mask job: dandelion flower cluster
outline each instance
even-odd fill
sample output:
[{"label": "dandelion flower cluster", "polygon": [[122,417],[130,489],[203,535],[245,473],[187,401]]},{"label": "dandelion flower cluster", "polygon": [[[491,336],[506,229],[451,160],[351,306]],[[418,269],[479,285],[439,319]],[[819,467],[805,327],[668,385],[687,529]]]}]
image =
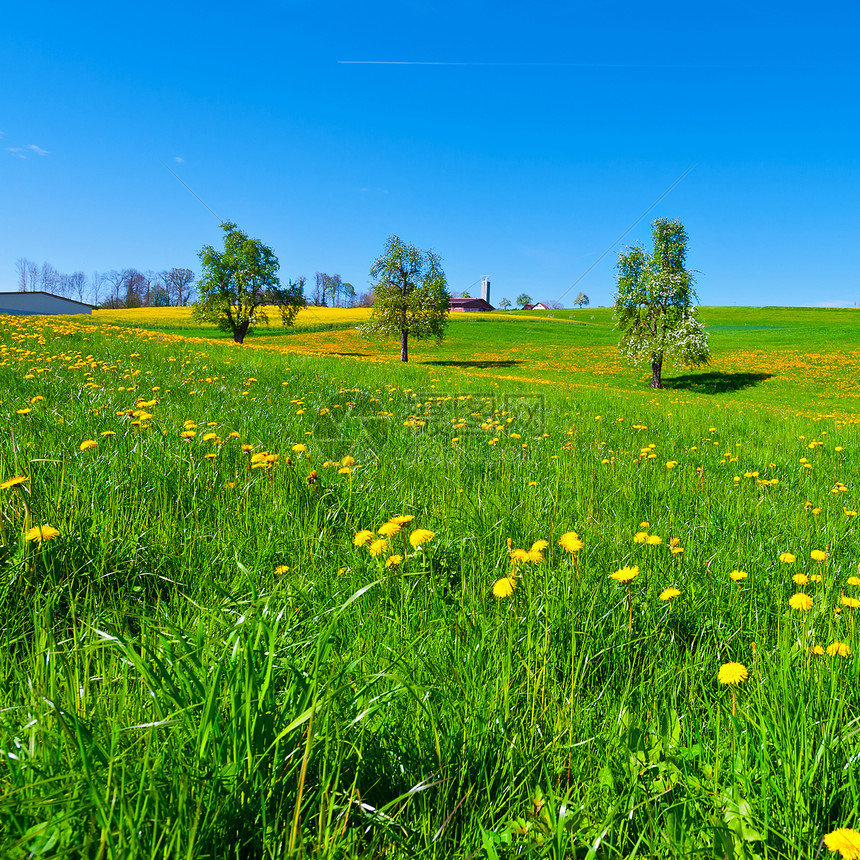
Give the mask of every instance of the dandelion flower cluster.
[{"label": "dandelion flower cluster", "polygon": [[748,679],[748,670],[743,664],[736,662],[729,662],[721,666],[718,673],[718,680],[720,684],[727,685],[736,685]]},{"label": "dandelion flower cluster", "polygon": [[860,832],[847,828],[839,828],[824,836],[824,842],[829,851],[834,852],[839,852],[843,860],[860,860]]}]

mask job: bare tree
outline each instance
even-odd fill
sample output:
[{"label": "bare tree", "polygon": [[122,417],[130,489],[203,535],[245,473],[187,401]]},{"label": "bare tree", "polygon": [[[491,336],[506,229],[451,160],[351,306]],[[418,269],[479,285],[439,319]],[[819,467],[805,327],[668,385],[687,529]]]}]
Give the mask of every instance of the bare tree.
[{"label": "bare tree", "polygon": [[164,285],[168,295],[170,304],[178,306],[185,306],[191,300],[195,275],[192,270],[185,268],[173,268],[160,273],[161,280]]},{"label": "bare tree", "polygon": [[60,288],[60,284],[61,274],[50,264],[44,261],[39,271],[39,289],[45,292],[55,294]]},{"label": "bare tree", "polygon": [[94,271],[90,278],[89,290],[91,302],[96,305],[100,305],[102,288],[104,284],[105,278],[100,272]]},{"label": "bare tree", "polygon": [[148,289],[145,277],[141,272],[134,268],[128,268],[122,271],[123,282],[122,283],[125,295],[124,308],[138,308],[143,306]]},{"label": "bare tree", "polygon": [[38,289],[39,275],[39,265],[32,261],[28,261],[27,275],[28,291],[33,292]]},{"label": "bare tree", "polygon": [[19,258],[16,262],[16,270],[18,282],[18,292],[26,292],[28,282],[27,278],[30,262],[25,258]]},{"label": "bare tree", "polygon": [[123,299],[124,273],[116,270],[112,270],[103,276],[103,283],[107,288],[108,296],[104,303],[105,307],[113,309],[124,307]]},{"label": "bare tree", "polygon": [[85,274],[81,271],[72,273],[69,277],[69,294],[77,296],[78,301],[83,302],[87,287],[87,280]]},{"label": "bare tree", "polygon": [[313,291],[311,295],[311,304],[315,306],[325,306],[326,290],[326,282],[327,274],[320,272],[316,272]]}]

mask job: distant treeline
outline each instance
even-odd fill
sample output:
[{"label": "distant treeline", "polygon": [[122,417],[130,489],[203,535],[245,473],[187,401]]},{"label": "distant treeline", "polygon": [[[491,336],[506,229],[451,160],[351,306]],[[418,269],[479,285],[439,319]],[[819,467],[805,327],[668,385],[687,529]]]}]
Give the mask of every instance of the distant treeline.
[{"label": "distant treeline", "polygon": [[192,270],[184,268],[174,268],[157,272],[152,270],[140,271],[134,268],[104,272],[93,272],[89,277],[82,271],[69,274],[61,272],[45,261],[40,265],[25,258],[19,258],[16,263],[18,292],[42,291],[111,309],[146,307],[185,306],[195,299],[194,283],[195,275]]},{"label": "distant treeline", "polygon": [[[89,276],[80,271],[69,274],[61,272],[46,261],[40,265],[26,258],[19,258],[16,263],[18,292],[42,291],[109,309],[148,307],[186,306],[196,300],[195,274],[191,269],[180,268],[158,271],[129,268],[104,272],[95,271]],[[352,284],[343,281],[341,275],[316,272],[310,296],[306,297],[308,304],[316,306],[349,308],[373,306],[373,291],[358,294]],[[298,282],[304,285],[304,277]]]},{"label": "distant treeline", "polygon": [[372,291],[358,295],[352,284],[343,281],[339,273],[331,275],[321,272],[316,272],[311,294],[307,299],[308,305],[323,307],[340,307],[344,308],[361,307],[369,307],[373,305],[374,296]]}]

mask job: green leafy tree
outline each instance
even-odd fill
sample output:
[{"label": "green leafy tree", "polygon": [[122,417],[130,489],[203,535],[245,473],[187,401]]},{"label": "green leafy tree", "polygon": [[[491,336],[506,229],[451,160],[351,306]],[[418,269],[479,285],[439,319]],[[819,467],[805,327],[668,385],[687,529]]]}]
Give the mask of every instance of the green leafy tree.
[{"label": "green leafy tree", "polygon": [[504,310],[507,310],[511,305],[511,301],[506,298],[502,298],[499,302],[499,307]]},{"label": "green leafy tree", "polygon": [[401,362],[408,362],[408,338],[442,338],[448,317],[450,300],[446,279],[438,255],[431,250],[423,251],[412,245],[404,243],[398,236],[392,235],[387,239],[383,253],[372,265],[370,272],[375,299],[370,321],[360,329],[367,336],[399,336],[401,345]]},{"label": "green leafy tree", "polygon": [[588,296],[583,292],[579,292],[574,301],[573,304],[579,308],[586,307],[590,304],[590,300]]},{"label": "green leafy tree", "polygon": [[516,304],[522,308],[526,305],[531,303],[531,297],[527,294],[523,293],[518,296],[516,300]]},{"label": "green leafy tree", "polygon": [[225,234],[223,252],[206,244],[198,254],[204,271],[197,284],[200,299],[193,305],[193,316],[197,320],[216,324],[221,330],[232,333],[235,342],[242,344],[247,333],[260,323],[269,324],[267,307],[278,307],[284,325],[291,325],[300,309],[306,305],[303,293],[304,278],[282,287],[277,276],[279,262],[272,250],[258,240],[250,238],[233,223],[225,222],[221,226]]},{"label": "green leafy tree", "polygon": [[663,364],[672,362],[687,367],[706,365],[711,361],[706,331],[697,318],[693,304],[696,300],[693,275],[686,269],[687,234],[680,220],[656,219],[652,225],[653,253],[649,255],[642,246],[634,246],[619,254],[617,265],[617,288],[614,306],[615,328],[621,332],[619,349],[634,365],[650,363],[652,371],[651,388],[661,388]]}]

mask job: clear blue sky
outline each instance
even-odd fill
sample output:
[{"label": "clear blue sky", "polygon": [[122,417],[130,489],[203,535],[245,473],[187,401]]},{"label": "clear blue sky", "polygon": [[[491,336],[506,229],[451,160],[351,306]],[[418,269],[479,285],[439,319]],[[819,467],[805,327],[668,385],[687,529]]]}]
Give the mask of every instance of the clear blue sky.
[{"label": "clear blue sky", "polygon": [[[62,271],[188,267],[199,272],[198,249],[220,241],[219,219],[231,220],[276,250],[284,277],[336,271],[362,291],[368,284],[368,268],[389,234],[440,253],[452,291],[467,289],[487,273],[495,300],[527,292],[536,300],[570,300],[583,289],[595,305],[612,303],[615,255],[625,244],[648,240],[653,217],[680,217],[689,232],[689,256],[703,304],[852,305],[860,300],[860,111],[860,9],[852,3],[533,2],[330,2],[76,4],[51,2],[6,4],[0,16],[0,290],[15,290],[15,259],[47,260]],[[214,217],[161,164],[180,176],[219,217]]]}]

